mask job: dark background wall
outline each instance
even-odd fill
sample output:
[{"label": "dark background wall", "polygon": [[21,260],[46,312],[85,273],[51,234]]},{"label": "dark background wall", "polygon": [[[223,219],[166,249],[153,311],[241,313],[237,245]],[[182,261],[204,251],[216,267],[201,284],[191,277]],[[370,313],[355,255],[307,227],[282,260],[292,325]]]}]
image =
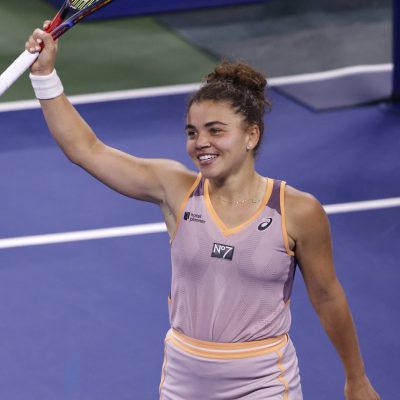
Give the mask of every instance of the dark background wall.
[{"label": "dark background wall", "polygon": [[[206,0],[172,0],[168,1],[162,0],[154,0],[145,2],[141,0],[118,0],[109,5],[107,11],[101,11],[91,18],[107,18],[149,14],[184,10],[209,7],[215,7],[239,4],[243,4],[260,3],[264,1],[260,0]],[[52,4],[58,7],[62,4],[64,0],[47,0]]]}]

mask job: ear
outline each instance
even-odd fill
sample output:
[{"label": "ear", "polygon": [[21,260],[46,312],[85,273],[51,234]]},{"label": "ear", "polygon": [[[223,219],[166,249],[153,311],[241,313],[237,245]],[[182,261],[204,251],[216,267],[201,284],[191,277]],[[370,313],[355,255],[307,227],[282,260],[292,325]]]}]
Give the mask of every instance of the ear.
[{"label": "ear", "polygon": [[250,151],[254,149],[258,143],[260,139],[260,129],[258,125],[250,125],[247,130],[246,133],[246,150]]}]

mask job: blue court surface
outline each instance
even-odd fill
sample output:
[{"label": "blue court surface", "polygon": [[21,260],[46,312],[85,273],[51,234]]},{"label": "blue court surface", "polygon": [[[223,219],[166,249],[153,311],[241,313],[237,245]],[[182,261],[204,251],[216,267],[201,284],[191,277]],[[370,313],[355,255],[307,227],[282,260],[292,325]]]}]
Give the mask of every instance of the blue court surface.
[{"label": "blue court surface", "polygon": [[[29,245],[27,237],[52,234],[162,223],[161,213],[156,206],[132,200],[111,191],[68,161],[50,138],[39,109],[0,112],[0,400],[94,400],[157,399],[163,353],[163,338],[169,327],[167,308],[170,280],[169,244],[167,234],[160,228],[151,232],[85,240],[83,236],[53,244]],[[400,243],[400,112],[388,104],[328,111],[316,113],[271,89],[273,110],[266,118],[266,138],[257,163],[259,172],[267,176],[286,180],[291,185],[315,195],[327,208],[331,223],[337,272],[346,291],[356,324],[369,376],[384,400],[399,399],[400,383],[398,377],[400,313],[399,289],[400,281],[398,250]],[[186,95],[178,94],[79,105],[78,108],[100,137],[109,144],[138,156],[172,158],[190,165],[185,149],[184,123]],[[321,327],[306,296],[302,276],[297,273],[292,301],[293,323],[291,334],[298,353],[306,400],[337,400],[342,398],[344,378],[339,360]]]}]

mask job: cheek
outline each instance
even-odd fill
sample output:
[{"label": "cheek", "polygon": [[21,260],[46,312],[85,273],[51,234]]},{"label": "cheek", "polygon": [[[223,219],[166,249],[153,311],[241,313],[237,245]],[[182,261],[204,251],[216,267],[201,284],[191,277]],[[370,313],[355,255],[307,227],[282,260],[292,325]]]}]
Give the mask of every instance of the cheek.
[{"label": "cheek", "polygon": [[190,140],[187,140],[186,143],[186,150],[189,155],[192,156],[193,153],[195,149],[194,142]]},{"label": "cheek", "polygon": [[239,136],[234,137],[230,137],[229,139],[220,142],[220,148],[224,150],[226,152],[235,153],[241,153],[245,151],[246,145],[246,143],[243,137],[238,135]]}]

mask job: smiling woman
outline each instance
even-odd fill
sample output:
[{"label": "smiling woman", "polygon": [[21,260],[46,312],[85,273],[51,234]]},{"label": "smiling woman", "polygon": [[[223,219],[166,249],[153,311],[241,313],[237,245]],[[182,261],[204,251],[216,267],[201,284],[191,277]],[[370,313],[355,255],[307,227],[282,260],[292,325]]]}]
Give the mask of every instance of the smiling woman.
[{"label": "smiling woman", "polygon": [[195,172],[172,160],[144,159],[119,151],[101,142],[64,95],[61,83],[54,69],[57,47],[50,35],[37,29],[27,42],[27,50],[43,42],[45,47],[31,68],[31,77],[49,129],[67,157],[111,188],[132,198],[156,203],[161,207],[171,239],[172,281],[169,303],[171,327],[165,342],[165,353],[159,397],[164,400],[259,399],[302,400],[302,394],[296,352],[288,333],[291,325],[290,299],[297,262],[305,279],[311,301],[324,327],[342,359],[346,375],[345,400],[379,400],[366,375],[350,311],[342,288],[335,275],[328,222],[325,213],[317,200],[273,178],[260,176],[254,168],[254,158],[262,136],[264,112],[269,103],[264,97],[265,81],[262,75],[247,65],[224,63],[216,67],[189,103],[187,114],[187,150],[199,172]]}]

